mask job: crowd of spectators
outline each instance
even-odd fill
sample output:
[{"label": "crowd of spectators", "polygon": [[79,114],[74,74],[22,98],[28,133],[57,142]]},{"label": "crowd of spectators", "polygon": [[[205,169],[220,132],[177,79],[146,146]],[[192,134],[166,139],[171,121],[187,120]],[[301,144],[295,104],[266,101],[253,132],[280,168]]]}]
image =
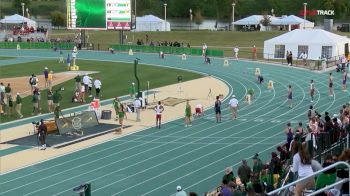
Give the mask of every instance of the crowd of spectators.
[{"label": "crowd of spectators", "polygon": [[[247,160],[242,160],[242,164],[238,167],[236,177],[231,166],[226,168],[220,186],[206,195],[213,196],[259,195],[264,195],[282,186],[284,182],[287,184],[301,178],[309,176],[315,172],[332,164],[338,161],[344,161],[350,164],[350,150],[344,147],[350,131],[350,104],[345,104],[341,108],[338,114],[334,114],[332,118],[327,111],[322,117],[311,105],[306,114],[309,123],[305,126],[300,122],[295,125],[288,122],[284,132],[286,136],[286,141],[284,145],[277,146],[276,151],[271,152],[271,159],[264,163],[256,153],[253,157],[252,170]],[[302,195],[307,190],[315,191],[325,187],[345,178],[349,178],[349,172],[347,167],[336,167],[296,184],[288,189],[290,195]],[[331,188],[317,195],[328,195],[332,196],[345,195],[349,195],[349,183],[345,183]],[[343,141],[343,146],[339,145]]]},{"label": "crowd of spectators", "polygon": [[141,39],[138,39],[136,43],[138,45],[143,45],[156,46],[160,46],[177,47],[186,47],[190,48],[190,44],[188,42],[185,46],[183,42],[173,41],[146,41],[146,43],[143,43],[145,42]]},{"label": "crowd of spectators", "polygon": [[47,30],[43,26],[39,27],[35,30],[33,26],[28,27],[30,26],[24,25],[26,26],[14,26],[12,32],[13,30],[13,35],[25,35],[37,32],[38,33],[42,33],[46,34]]}]

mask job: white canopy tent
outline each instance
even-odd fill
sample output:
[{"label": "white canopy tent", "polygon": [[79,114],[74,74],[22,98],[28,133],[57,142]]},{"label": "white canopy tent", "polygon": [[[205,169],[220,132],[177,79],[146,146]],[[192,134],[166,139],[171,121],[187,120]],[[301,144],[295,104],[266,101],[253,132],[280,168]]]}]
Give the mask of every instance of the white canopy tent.
[{"label": "white canopy tent", "polygon": [[4,19],[0,20],[0,23],[5,24],[20,24],[24,23],[27,24],[28,27],[33,27],[35,30],[37,27],[37,23],[33,20],[27,18],[17,14],[15,14],[11,16],[5,16]]},{"label": "white canopy tent", "polygon": [[144,15],[146,16],[138,17],[136,19],[136,29],[133,31],[170,31],[171,29],[170,23],[163,20],[155,16],[151,15]]},{"label": "white canopy tent", "polygon": [[264,44],[264,58],[274,59],[285,58],[286,51],[291,51],[294,58],[299,57],[301,53],[305,51],[308,55],[308,59],[317,60],[324,57],[329,58],[343,55],[347,52],[345,50],[349,51],[350,39],[344,36],[342,36],[320,29],[297,29],[265,41]]},{"label": "white canopy tent", "polygon": [[289,30],[291,29],[290,26],[291,25],[298,25],[299,29],[306,28],[314,28],[314,23],[307,20],[305,20],[301,18],[294,15],[289,15],[289,16],[274,20],[275,21],[271,21],[271,25],[278,25],[289,26]]},{"label": "white canopy tent", "polygon": [[[261,30],[265,30],[267,28],[261,24],[261,22],[264,18],[264,16],[262,15],[253,15],[248,17],[247,17],[239,20],[232,23],[234,25],[248,25],[246,26],[252,25],[256,25],[260,24],[262,28],[261,29]],[[271,22],[279,19],[277,18],[269,15],[268,17],[270,18]]]}]

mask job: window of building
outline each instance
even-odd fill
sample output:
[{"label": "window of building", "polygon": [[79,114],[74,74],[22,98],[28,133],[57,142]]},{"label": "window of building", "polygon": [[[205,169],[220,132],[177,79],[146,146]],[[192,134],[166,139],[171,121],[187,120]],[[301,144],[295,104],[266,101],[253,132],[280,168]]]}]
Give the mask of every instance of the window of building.
[{"label": "window of building", "polygon": [[275,45],[275,49],[274,58],[284,58],[285,54],[285,45]]},{"label": "window of building", "polygon": [[332,46],[322,46],[322,51],[321,55],[323,55],[320,57],[324,58],[327,58],[328,59],[332,57]]}]

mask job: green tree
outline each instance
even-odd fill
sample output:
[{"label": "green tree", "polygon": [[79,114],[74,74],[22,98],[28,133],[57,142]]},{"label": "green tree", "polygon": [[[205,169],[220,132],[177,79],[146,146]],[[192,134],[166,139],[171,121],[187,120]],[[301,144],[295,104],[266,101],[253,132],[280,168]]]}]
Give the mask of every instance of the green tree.
[{"label": "green tree", "polygon": [[203,23],[204,19],[201,13],[201,10],[197,10],[195,13],[194,21],[196,25],[197,23],[198,27],[198,31],[199,30],[199,26]]},{"label": "green tree", "polygon": [[26,8],[30,8],[30,5],[31,1],[29,0],[12,0],[12,5],[15,11],[17,11],[18,14],[22,15],[22,5],[20,4],[24,3],[25,4],[24,9],[25,10]]},{"label": "green tree", "polygon": [[267,15],[267,13],[264,13],[263,16],[263,18],[260,22],[263,26],[268,27],[270,25],[271,21],[270,16]]},{"label": "green tree", "polygon": [[66,25],[65,16],[62,12],[56,11],[52,12],[51,13],[51,22],[53,26],[58,26],[56,27],[64,26]]}]

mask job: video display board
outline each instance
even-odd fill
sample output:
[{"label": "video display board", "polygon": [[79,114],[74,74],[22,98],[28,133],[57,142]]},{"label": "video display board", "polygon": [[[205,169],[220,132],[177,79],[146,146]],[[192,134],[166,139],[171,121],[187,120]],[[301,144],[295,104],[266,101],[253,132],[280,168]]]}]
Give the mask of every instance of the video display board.
[{"label": "video display board", "polygon": [[67,0],[67,29],[90,29],[127,30],[131,30],[131,4],[130,0]]}]

